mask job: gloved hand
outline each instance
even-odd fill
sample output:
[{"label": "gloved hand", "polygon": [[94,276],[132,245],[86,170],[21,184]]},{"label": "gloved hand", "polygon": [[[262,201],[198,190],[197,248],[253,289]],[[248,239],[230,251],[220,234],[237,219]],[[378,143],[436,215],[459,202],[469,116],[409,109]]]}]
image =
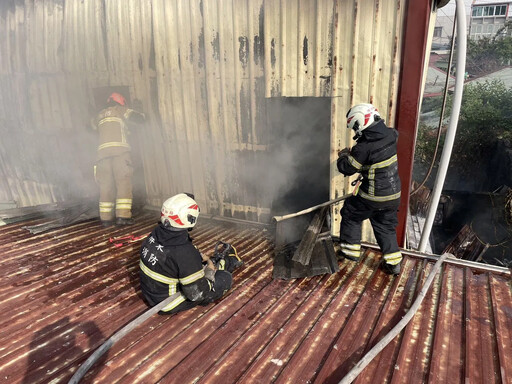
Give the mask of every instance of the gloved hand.
[{"label": "gloved hand", "polygon": [[338,152],[338,157],[342,157],[347,156],[350,154],[350,148],[345,148],[339,151]]},{"label": "gloved hand", "polygon": [[204,270],[205,278],[211,282],[212,282],[212,285],[215,281],[215,275],[216,271],[208,266],[207,264],[203,269]]}]

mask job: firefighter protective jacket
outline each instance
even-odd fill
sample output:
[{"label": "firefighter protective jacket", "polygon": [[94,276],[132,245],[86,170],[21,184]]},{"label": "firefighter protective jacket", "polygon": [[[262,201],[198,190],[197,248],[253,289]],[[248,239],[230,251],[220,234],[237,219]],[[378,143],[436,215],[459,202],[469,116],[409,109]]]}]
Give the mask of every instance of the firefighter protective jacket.
[{"label": "firefighter protective jacket", "polygon": [[401,189],[400,180],[398,172],[397,153],[397,145],[398,133],[395,129],[387,127],[382,119],[374,124],[362,131],[362,135],[357,141],[356,145],[347,153],[343,154],[338,158],[337,165],[338,170],[346,176],[352,175],[358,172],[364,177],[357,193],[360,197],[373,202],[388,202],[400,198]]},{"label": "firefighter protective jacket", "polygon": [[187,230],[172,231],[159,224],[142,244],[140,256],[140,279],[142,292],[152,307],[177,292],[181,292],[181,295],[162,310],[164,312],[170,311],[186,300],[201,302],[207,298],[212,286],[210,282],[205,278],[201,254],[192,243]]},{"label": "firefighter protective jacket", "polygon": [[98,130],[99,134],[98,159],[102,159],[108,157],[118,155],[131,150],[127,137],[130,134],[125,121],[130,121],[138,123],[143,122],[145,117],[143,113],[134,110],[120,105],[104,108],[92,122],[93,129]]}]

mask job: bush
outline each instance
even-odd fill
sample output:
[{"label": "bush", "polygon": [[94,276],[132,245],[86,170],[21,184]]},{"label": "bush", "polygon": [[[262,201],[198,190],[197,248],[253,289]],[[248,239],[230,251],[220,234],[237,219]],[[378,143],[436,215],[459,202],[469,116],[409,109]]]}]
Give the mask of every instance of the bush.
[{"label": "bush", "polygon": [[[512,88],[507,89],[502,81],[496,80],[480,83],[465,85],[456,137],[451,159],[451,166],[455,167],[463,174],[471,174],[473,162],[486,162],[488,153],[495,144],[498,139],[512,139]],[[419,125],[416,149],[416,160],[426,164],[431,162],[435,147],[437,131],[425,125]],[[448,97],[447,109],[444,116],[449,116],[451,112],[452,97]],[[439,150],[441,152],[444,138],[443,133]]]}]

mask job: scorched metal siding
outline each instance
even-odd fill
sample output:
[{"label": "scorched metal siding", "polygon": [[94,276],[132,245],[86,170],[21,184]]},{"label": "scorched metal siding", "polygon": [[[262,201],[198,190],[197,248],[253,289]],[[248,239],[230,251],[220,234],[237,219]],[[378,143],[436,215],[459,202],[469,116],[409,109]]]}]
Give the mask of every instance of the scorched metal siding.
[{"label": "scorched metal siding", "polygon": [[[351,136],[346,129],[345,114],[350,105],[359,102],[373,102],[391,125],[395,115],[405,1],[255,0],[155,0],[25,1],[9,0],[0,5],[0,83],[0,117],[7,122],[2,127],[2,136],[11,138],[2,142],[2,171],[7,181],[2,190],[4,200],[14,200],[22,206],[95,196],[96,190],[92,174],[96,139],[88,129],[89,121],[95,110],[95,89],[108,86],[126,86],[131,100],[140,100],[149,119],[142,128],[134,128],[130,139],[140,152],[147,203],[156,206],[172,194],[183,191],[192,191],[205,212],[259,221],[268,221],[273,196],[254,191],[250,165],[261,154],[267,154],[272,143],[267,104],[274,98],[295,97],[331,97],[331,135],[330,158],[333,164],[339,149],[352,145]],[[349,189],[349,179],[341,176],[331,164],[331,197],[339,196]],[[47,151],[35,144],[44,143]]]}]

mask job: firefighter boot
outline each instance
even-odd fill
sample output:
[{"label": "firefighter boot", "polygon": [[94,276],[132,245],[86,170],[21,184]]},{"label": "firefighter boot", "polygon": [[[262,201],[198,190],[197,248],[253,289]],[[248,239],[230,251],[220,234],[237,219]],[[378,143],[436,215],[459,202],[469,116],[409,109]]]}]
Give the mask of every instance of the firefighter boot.
[{"label": "firefighter boot", "polygon": [[340,245],[341,251],[341,255],[342,253],[343,257],[349,260],[359,262],[360,258],[361,251],[361,247],[360,244],[350,244],[341,242]]},{"label": "firefighter boot", "polygon": [[381,268],[386,274],[395,275],[399,275],[401,270],[401,262],[398,263],[393,265],[385,262],[383,262]]},{"label": "firefighter boot", "polygon": [[116,224],[119,225],[123,226],[126,225],[130,225],[134,224],[134,222],[133,218],[126,218],[118,217],[116,220]]},{"label": "firefighter boot", "polygon": [[102,220],[101,223],[104,228],[107,228],[115,225],[114,221],[112,220]]}]

